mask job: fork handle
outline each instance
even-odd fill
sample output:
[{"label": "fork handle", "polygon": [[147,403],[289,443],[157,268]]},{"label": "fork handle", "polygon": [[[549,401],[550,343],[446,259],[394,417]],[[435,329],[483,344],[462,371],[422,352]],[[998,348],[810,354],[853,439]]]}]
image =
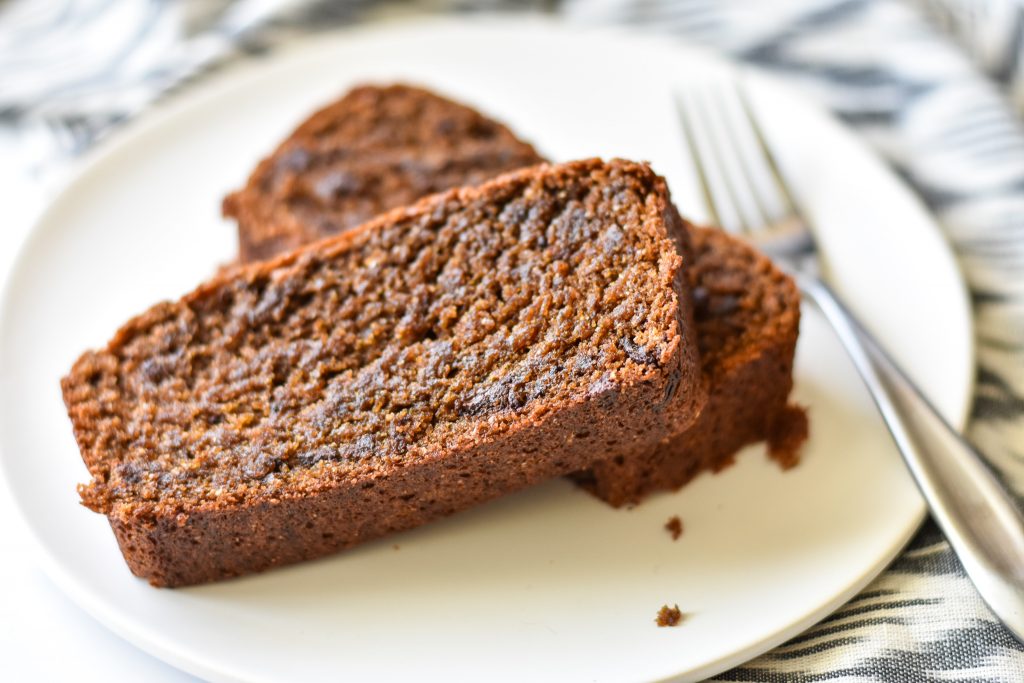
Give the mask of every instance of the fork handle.
[{"label": "fork handle", "polygon": [[934,408],[914,383],[858,320],[829,286],[816,277],[798,274],[797,279],[804,294],[814,301],[835,330],[866,384],[933,515],[989,608],[1018,639],[1024,642],[1024,516],[977,451]]}]

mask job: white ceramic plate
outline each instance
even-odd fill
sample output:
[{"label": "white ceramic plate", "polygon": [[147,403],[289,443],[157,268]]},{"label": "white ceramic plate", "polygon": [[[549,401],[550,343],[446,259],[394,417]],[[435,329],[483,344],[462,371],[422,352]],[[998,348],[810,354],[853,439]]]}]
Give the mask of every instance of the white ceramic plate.
[{"label": "white ceramic plate", "polygon": [[[555,160],[598,155],[647,159],[668,178],[682,212],[700,221],[703,216],[669,91],[691,79],[724,77],[731,67],[696,51],[661,42],[525,20],[499,23],[436,22],[350,31],[216,78],[123,134],[91,160],[43,217],[18,261],[5,295],[0,342],[3,467],[12,493],[39,543],[41,562],[60,586],[109,627],[148,651],[195,674],[219,681],[318,681],[335,680],[642,681],[703,678],[756,655],[817,621],[860,589],[893,558],[922,520],[923,505],[848,361],[817,315],[807,310],[799,349],[797,399],[810,407],[813,434],[800,467],[784,475],[755,448],[721,476],[704,475],[677,495],[660,495],[632,510],[612,510],[560,480],[435,524],[317,562],[216,585],[174,591],[153,589],[128,573],[104,519],[78,506],[74,485],[86,478],[61,401],[58,380],[82,349],[104,343],[121,322],[156,301],[185,292],[235,254],[234,230],[219,219],[218,203],[303,115],[358,81],[397,78],[428,84],[495,114]],[[836,123],[764,78],[752,78],[753,97],[807,206],[819,223],[836,281],[946,414],[959,423],[968,403],[972,363],[968,309],[962,281],[934,223],[901,183]],[[678,604],[688,616],[679,628],[655,628],[654,613],[664,604]],[[678,513],[686,533],[674,543],[661,526]]]}]

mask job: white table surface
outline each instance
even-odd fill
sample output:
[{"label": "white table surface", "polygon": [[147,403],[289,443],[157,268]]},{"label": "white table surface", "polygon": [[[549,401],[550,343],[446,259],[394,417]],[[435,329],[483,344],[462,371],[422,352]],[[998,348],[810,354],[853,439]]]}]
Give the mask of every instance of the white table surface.
[{"label": "white table surface", "polygon": [[[144,681],[148,683],[184,683],[198,680],[144,653],[111,632],[72,602],[49,580],[34,561],[33,541],[14,508],[6,487],[0,487],[0,603],[0,681],[21,682],[75,681],[79,683],[97,683],[111,681]],[[27,177],[21,164],[2,153],[4,140],[0,139],[0,202],[5,213],[0,229],[0,280],[5,282],[18,250],[60,179],[52,177],[44,184]]]}]

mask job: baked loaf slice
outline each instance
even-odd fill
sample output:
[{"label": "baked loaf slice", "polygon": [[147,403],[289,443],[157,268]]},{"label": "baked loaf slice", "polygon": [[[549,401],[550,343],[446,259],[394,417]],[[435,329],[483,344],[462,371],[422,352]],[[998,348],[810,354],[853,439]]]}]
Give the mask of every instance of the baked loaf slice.
[{"label": "baked loaf slice", "polygon": [[85,506],[107,515],[131,571],[159,586],[181,586],[230,577],[324,555],[394,531],[406,529],[552,477],[585,469],[611,450],[633,458],[692,421],[704,400],[679,248],[680,225],[664,181],[641,163],[589,160],[554,166],[542,165],[472,188],[449,191],[283,257],[223,273],[176,302],[161,303],[124,325],[104,349],[84,354],[61,383],[77,442],[93,480],[79,489]]},{"label": "baked loaf slice", "polygon": [[788,404],[800,315],[800,295],[792,280],[750,245],[719,230],[689,226],[693,255],[688,273],[704,380],[708,388],[708,401],[694,425],[640,457],[615,457],[573,477],[597,496],[615,506],[634,503],[655,490],[677,489],[705,470],[718,471],[732,462],[737,451],[748,444],[767,440],[770,454],[785,468],[796,464],[798,449],[808,434],[807,417],[802,409]]},{"label": "baked loaf slice", "polygon": [[531,146],[519,140],[504,126],[467,107],[418,88],[403,85],[359,87],[312,115],[255,168],[245,188],[226,197],[222,213],[237,220],[241,263],[265,259],[307,243],[352,228],[392,208],[409,205],[426,195],[456,187],[478,184],[499,174],[543,162]]}]

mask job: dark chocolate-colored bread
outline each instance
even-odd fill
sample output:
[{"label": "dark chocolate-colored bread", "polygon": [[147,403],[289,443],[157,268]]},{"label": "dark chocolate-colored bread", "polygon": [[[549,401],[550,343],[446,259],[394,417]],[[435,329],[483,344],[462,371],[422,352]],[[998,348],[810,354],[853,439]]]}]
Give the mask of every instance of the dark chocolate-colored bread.
[{"label": "dark chocolate-colored bread", "polygon": [[363,226],[273,260],[225,272],[178,301],[160,304],[124,325],[104,349],[83,354],[62,382],[65,401],[91,482],[79,488],[85,506],[107,515],[130,569],[155,585],[177,586],[221,579],[321,556],[391,532],[412,527],[549,478],[585,469],[610,452],[634,458],[693,421],[704,399],[679,244],[680,225],[664,181],[642,163],[588,160],[524,170],[473,188],[456,189],[384,215]]},{"label": "dark chocolate-colored bread", "polygon": [[574,477],[594,494],[615,506],[636,502],[652,491],[680,488],[702,470],[718,470],[731,463],[736,452],[748,444],[767,440],[770,454],[786,468],[796,463],[797,450],[807,435],[807,420],[803,410],[788,404],[800,316],[800,295],[792,280],[750,245],[719,230],[690,227],[693,256],[687,274],[694,303],[694,315],[708,400],[695,424],[641,457],[609,459]]},{"label": "dark chocolate-colored bread", "polygon": [[411,204],[426,195],[456,187],[478,184],[499,174],[543,162],[530,145],[517,139],[506,127],[469,108],[422,89],[403,85],[359,87],[312,115],[254,170],[245,188],[228,196],[223,203],[224,214],[237,220],[241,263],[265,259],[313,241],[353,228],[387,210]]}]

